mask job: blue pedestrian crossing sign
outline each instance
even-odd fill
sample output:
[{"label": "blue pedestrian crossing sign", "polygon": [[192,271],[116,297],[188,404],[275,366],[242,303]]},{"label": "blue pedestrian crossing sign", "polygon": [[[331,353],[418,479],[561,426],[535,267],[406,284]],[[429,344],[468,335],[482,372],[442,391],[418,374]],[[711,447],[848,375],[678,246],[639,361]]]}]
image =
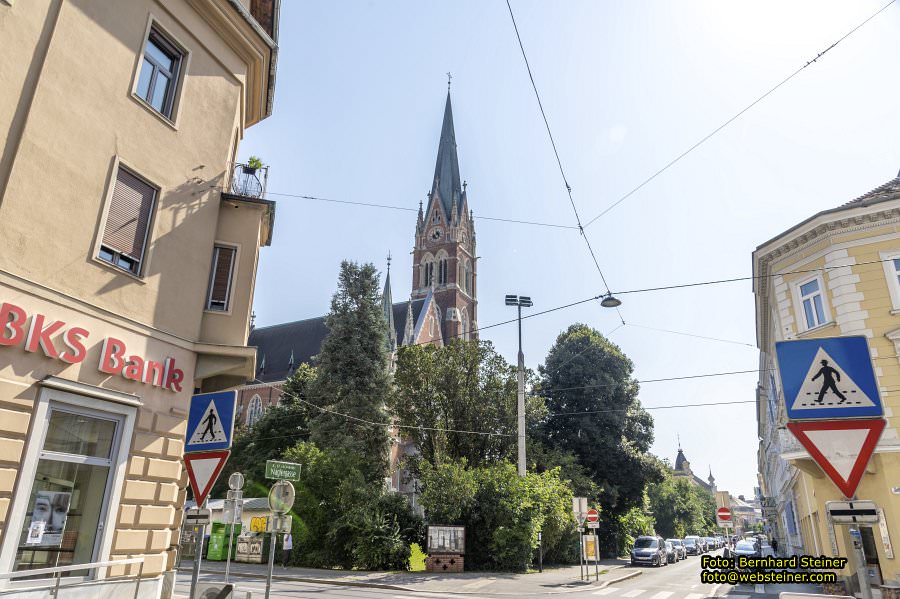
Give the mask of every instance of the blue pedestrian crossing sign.
[{"label": "blue pedestrian crossing sign", "polygon": [[237,391],[227,391],[192,395],[190,404],[184,450],[185,453],[203,451],[227,449],[231,447],[233,432]]},{"label": "blue pedestrian crossing sign", "polygon": [[776,353],[788,418],[794,420],[839,419],[882,416],[883,409],[867,340],[864,336],[851,336],[776,342]]}]

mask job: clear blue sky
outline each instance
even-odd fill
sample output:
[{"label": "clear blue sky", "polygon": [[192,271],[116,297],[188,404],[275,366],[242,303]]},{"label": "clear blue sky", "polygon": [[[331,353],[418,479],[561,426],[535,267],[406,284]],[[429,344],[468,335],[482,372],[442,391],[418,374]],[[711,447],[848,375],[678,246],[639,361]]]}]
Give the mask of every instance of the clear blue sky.
[{"label": "clear blue sky", "polygon": [[[507,292],[532,295],[537,311],[599,294],[602,287],[578,232],[477,220],[479,215],[570,224],[574,221],[503,0],[378,1],[283,1],[274,116],[247,132],[240,156],[258,155],[271,166],[269,191],[416,208],[430,188],[449,70],[453,73],[453,104],[461,170],[476,217],[479,261],[479,324],[484,326],[513,316],[502,300]],[[586,221],[884,5],[887,0],[761,2],[567,1],[512,0],[513,7],[576,202]],[[895,4],[715,137],[587,229],[613,291],[750,275],[753,248],[817,211],[836,206],[894,177],[900,168],[897,59],[900,54],[900,4]],[[340,260],[373,261],[382,269],[389,250],[395,257],[392,275],[395,302],[409,293],[415,213],[323,203],[272,195],[278,202],[274,244],[262,251],[255,303],[259,326],[310,317],[327,312]],[[705,476],[710,465],[721,489],[749,495],[756,484],[756,427],[753,403],[736,406],[655,410],[656,454],[674,461],[677,433],[695,471]],[[622,296],[625,322],[754,344],[754,305],[750,282]],[[635,362],[637,378],[647,379],[757,368],[755,348],[626,326],[611,336]],[[644,406],[754,399],[756,375],[748,374],[641,385]],[[591,303],[525,321],[526,364],[537,367],[562,329],[582,321],[606,333],[618,325],[616,313]],[[503,326],[484,333],[512,363],[516,353],[515,327]]]}]

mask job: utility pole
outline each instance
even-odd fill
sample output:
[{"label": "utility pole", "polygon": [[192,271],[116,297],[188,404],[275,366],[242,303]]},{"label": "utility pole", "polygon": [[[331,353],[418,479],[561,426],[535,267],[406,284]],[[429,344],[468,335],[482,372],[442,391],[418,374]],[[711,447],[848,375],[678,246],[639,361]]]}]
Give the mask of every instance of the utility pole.
[{"label": "utility pole", "polygon": [[526,451],[525,412],[524,365],[524,356],[522,348],[522,307],[533,307],[533,302],[529,296],[506,295],[505,303],[509,306],[517,306],[518,319],[518,371],[517,375],[518,387],[517,409],[518,433],[518,475],[523,478],[526,474]]}]

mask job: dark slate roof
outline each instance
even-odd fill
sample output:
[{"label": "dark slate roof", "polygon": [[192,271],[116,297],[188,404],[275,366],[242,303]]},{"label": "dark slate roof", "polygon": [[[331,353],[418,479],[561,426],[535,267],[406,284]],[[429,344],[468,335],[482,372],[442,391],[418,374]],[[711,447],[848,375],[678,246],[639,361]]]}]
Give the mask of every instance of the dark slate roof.
[{"label": "dark slate roof", "polygon": [[455,194],[457,201],[457,211],[462,212],[463,201],[455,136],[450,95],[448,90],[434,176],[434,190],[438,191],[440,196],[445,215],[450,217]]},{"label": "dark slate roof", "polygon": [[294,358],[293,365],[294,369],[302,363],[312,364],[312,358],[319,353],[322,344],[328,332],[324,316],[253,329],[249,335],[248,346],[257,347],[257,379],[264,382],[269,382],[285,380],[291,371],[291,354]]},{"label": "dark slate roof", "polygon": [[[293,368],[303,363],[313,365],[313,358],[318,355],[328,331],[324,316],[253,329],[249,335],[248,346],[257,347],[257,380],[268,383],[286,380],[291,372],[291,358],[293,354]],[[408,302],[400,302],[392,304],[392,310],[398,345],[402,345],[405,333]],[[425,302],[425,298],[412,301],[413,327],[417,322]]]},{"label": "dark slate roof", "polygon": [[686,462],[686,457],[684,456],[683,451],[679,448],[676,459],[674,469],[678,471],[682,470],[685,460]]}]

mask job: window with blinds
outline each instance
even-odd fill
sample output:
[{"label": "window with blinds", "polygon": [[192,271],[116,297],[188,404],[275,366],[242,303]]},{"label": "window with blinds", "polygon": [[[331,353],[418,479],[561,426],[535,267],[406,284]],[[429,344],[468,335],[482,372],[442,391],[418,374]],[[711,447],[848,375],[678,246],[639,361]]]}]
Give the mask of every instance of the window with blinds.
[{"label": "window with blinds", "polygon": [[134,274],[140,275],[145,253],[157,190],[129,171],[120,167],[117,174],[114,190],[107,211],[106,221],[98,257],[103,260]]},{"label": "window with blinds", "polygon": [[236,248],[216,245],[214,248],[210,281],[206,310],[224,312],[228,310]]}]

